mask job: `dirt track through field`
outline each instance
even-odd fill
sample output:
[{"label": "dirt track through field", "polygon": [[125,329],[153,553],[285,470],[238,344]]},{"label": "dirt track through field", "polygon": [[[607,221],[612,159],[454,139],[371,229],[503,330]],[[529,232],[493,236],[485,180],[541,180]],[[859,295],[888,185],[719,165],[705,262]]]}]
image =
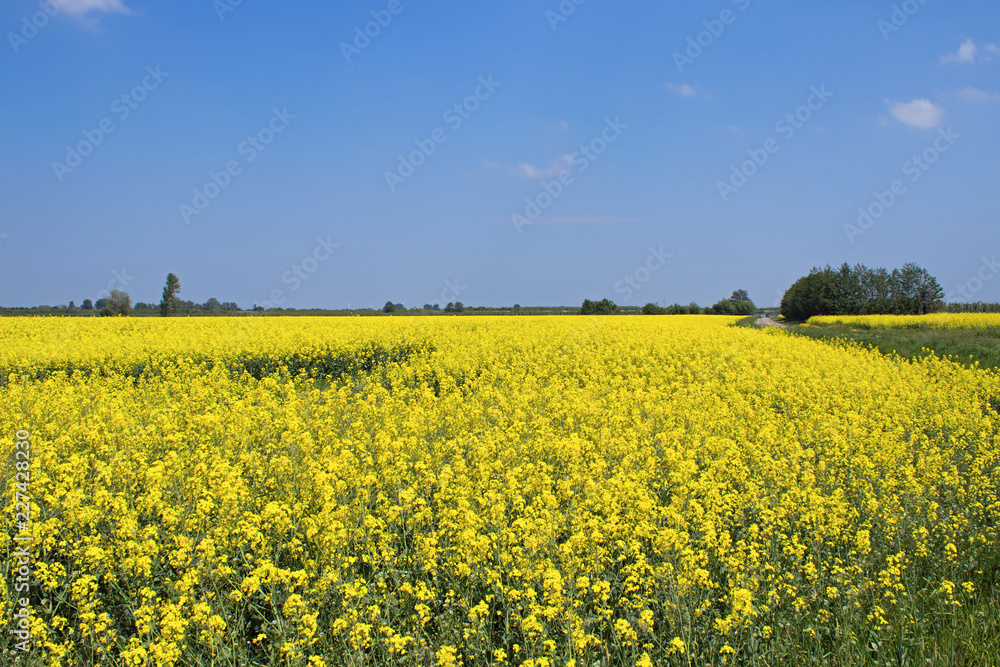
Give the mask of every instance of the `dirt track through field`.
[{"label": "dirt track through field", "polygon": [[787,325],[777,322],[768,317],[762,317],[758,318],[757,325],[760,326],[771,326],[781,328],[787,328]]}]

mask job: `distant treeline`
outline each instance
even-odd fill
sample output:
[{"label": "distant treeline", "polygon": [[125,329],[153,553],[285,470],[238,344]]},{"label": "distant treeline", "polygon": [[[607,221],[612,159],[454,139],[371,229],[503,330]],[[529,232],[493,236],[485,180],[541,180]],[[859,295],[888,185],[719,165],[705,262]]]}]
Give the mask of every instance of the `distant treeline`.
[{"label": "distant treeline", "polygon": [[976,302],[974,303],[949,303],[946,307],[946,312],[959,314],[968,313],[1000,313],[1000,303],[994,303]]},{"label": "distant treeline", "polygon": [[740,289],[733,292],[730,298],[721,300],[713,306],[701,308],[696,302],[692,302],[687,306],[676,304],[664,307],[651,303],[646,304],[642,309],[642,313],[648,315],[677,315],[692,314],[733,315],[750,316],[757,314],[758,309],[749,296],[747,291]]},{"label": "distant treeline", "polygon": [[[276,317],[283,316],[312,317],[361,317],[480,316],[532,316],[578,314],[579,307],[566,306],[546,307],[527,307],[515,308],[507,307],[465,306],[462,311],[448,311],[442,308],[420,308],[396,309],[388,314],[382,309],[355,309],[277,308],[252,310],[232,309],[209,309],[187,306],[186,302],[181,302],[181,307],[172,315],[184,317]],[[48,316],[71,317],[98,317],[108,315],[107,311],[94,308],[87,310],[78,307],[71,309],[66,306],[53,307],[48,305],[32,307],[0,307],[0,317],[43,317]],[[126,313],[111,313],[112,316],[151,317],[162,317],[159,307],[150,308],[147,304],[141,304],[147,307],[134,307]],[[639,314],[639,307],[620,309],[623,313]]]},{"label": "distant treeline", "polygon": [[828,265],[823,268],[813,268],[810,274],[800,279],[785,292],[781,305],[781,315],[791,320],[803,321],[815,315],[858,315],[881,314],[917,315],[945,310],[944,293],[937,280],[921,267],[913,263],[906,263],[901,269],[870,268],[860,264],[851,267],[845,262],[837,271]]}]

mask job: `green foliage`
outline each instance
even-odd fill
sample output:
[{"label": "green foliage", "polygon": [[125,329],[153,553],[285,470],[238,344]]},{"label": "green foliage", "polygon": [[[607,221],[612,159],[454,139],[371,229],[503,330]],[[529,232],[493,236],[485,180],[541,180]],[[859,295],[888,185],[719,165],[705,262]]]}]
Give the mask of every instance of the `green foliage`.
[{"label": "green foliage", "polygon": [[719,302],[714,305],[711,310],[712,314],[721,315],[731,315],[729,316],[739,315],[746,316],[755,315],[756,311],[756,307],[751,300],[739,300],[727,299]]},{"label": "green foliage", "polygon": [[653,303],[647,303],[642,309],[642,315],[662,315],[668,313],[668,309],[659,306]]},{"label": "green foliage", "polygon": [[178,277],[172,273],[168,273],[162,295],[160,306],[161,315],[165,317],[169,315],[177,312],[180,302],[178,295],[182,289]]},{"label": "green foliage", "polygon": [[607,299],[603,299],[602,301],[598,302],[587,300],[583,302],[580,312],[583,315],[610,315],[618,313],[618,307],[611,301]]},{"label": "green foliage", "polygon": [[807,276],[801,278],[787,290],[782,299],[781,312],[789,320],[804,321],[815,315],[923,314],[942,310],[944,293],[936,279],[925,269],[913,263],[904,264],[902,268],[889,271],[883,268],[871,269],[861,264],[851,267],[845,262],[837,271],[828,265],[822,269],[814,267]]},{"label": "green foliage", "polygon": [[684,306],[677,303],[667,307],[662,307],[656,304],[649,303],[644,306],[641,311],[643,315],[673,315],[696,314],[703,314],[703,309],[693,302],[688,306]]},{"label": "green foliage", "polygon": [[974,303],[948,303],[945,312],[958,314],[973,313],[986,313],[991,314],[1000,313],[1000,303],[972,302]]},{"label": "green foliage", "polygon": [[132,305],[130,296],[126,293],[120,290],[112,290],[109,297],[101,300],[104,304],[101,309],[100,315],[104,316],[129,316],[132,311]]},{"label": "green foliage", "polygon": [[383,312],[389,314],[395,312],[396,306],[391,301],[387,301],[383,308]]},{"label": "green foliage", "polygon": [[958,363],[971,367],[977,365],[982,368],[1000,369],[1000,328],[961,329],[930,328],[922,329],[854,329],[838,325],[811,325],[807,326],[793,326],[789,329],[794,333],[818,339],[833,339],[850,341],[876,349],[888,356],[896,355],[913,360],[934,354],[940,357],[947,357]]}]

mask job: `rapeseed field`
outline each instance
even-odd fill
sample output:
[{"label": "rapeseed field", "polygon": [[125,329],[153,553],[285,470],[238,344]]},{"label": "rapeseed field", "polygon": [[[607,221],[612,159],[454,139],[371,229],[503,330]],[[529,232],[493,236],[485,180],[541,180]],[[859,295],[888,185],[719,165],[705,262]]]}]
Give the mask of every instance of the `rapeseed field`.
[{"label": "rapeseed field", "polygon": [[532,318],[0,319],[0,431],[5,453],[3,509],[8,532],[0,557],[5,583],[0,616],[11,629],[0,637],[1,660],[50,665],[399,665],[569,667],[604,665],[990,665],[1000,650],[1000,527],[1000,375],[930,356],[912,361],[845,344],[828,344],[779,331],[731,327],[737,318],[705,316]]},{"label": "rapeseed field", "polygon": [[922,315],[875,315],[853,316],[815,316],[809,319],[809,324],[826,325],[837,325],[860,329],[979,329],[1000,328],[1000,314],[992,313],[935,313]]}]

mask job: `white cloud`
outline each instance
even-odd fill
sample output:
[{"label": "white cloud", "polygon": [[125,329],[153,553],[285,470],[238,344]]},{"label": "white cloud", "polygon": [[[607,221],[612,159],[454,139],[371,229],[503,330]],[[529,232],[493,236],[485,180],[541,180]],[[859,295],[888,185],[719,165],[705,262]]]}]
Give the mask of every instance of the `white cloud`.
[{"label": "white cloud", "polygon": [[686,83],[678,85],[670,83],[666,83],[667,90],[676,95],[683,98],[700,97],[706,99],[711,99],[711,93],[701,88]]},{"label": "white cloud", "polygon": [[485,166],[489,168],[502,169],[513,175],[523,178],[532,179],[537,179],[548,178],[556,176],[572,167],[573,161],[570,154],[564,154],[553,161],[552,165],[548,167],[537,167],[527,163],[523,163],[515,167],[509,167],[495,162],[485,161]]},{"label": "white cloud", "polygon": [[668,83],[666,86],[668,90],[681,97],[691,97],[696,95],[697,93],[696,89],[688,84],[677,85]]},{"label": "white cloud", "polygon": [[985,48],[989,51],[995,53],[1000,54],[1000,47],[999,45],[990,43],[992,44],[987,44]]},{"label": "white cloud", "polygon": [[957,52],[953,54],[949,54],[942,57],[942,62],[951,63],[974,63],[977,52],[977,47],[972,39],[966,39],[959,48]]},{"label": "white cloud", "polygon": [[891,105],[890,110],[891,115],[904,124],[920,129],[934,129],[940,125],[944,117],[944,110],[924,98],[907,103],[898,102]]},{"label": "white cloud", "polygon": [[957,91],[956,94],[958,98],[965,102],[980,103],[991,103],[1000,102],[1000,93],[994,92],[990,93],[970,86]]},{"label": "white cloud", "polygon": [[129,14],[133,13],[123,4],[123,0],[56,0],[56,3],[62,12],[78,17],[82,17],[91,11],[114,12]]}]

